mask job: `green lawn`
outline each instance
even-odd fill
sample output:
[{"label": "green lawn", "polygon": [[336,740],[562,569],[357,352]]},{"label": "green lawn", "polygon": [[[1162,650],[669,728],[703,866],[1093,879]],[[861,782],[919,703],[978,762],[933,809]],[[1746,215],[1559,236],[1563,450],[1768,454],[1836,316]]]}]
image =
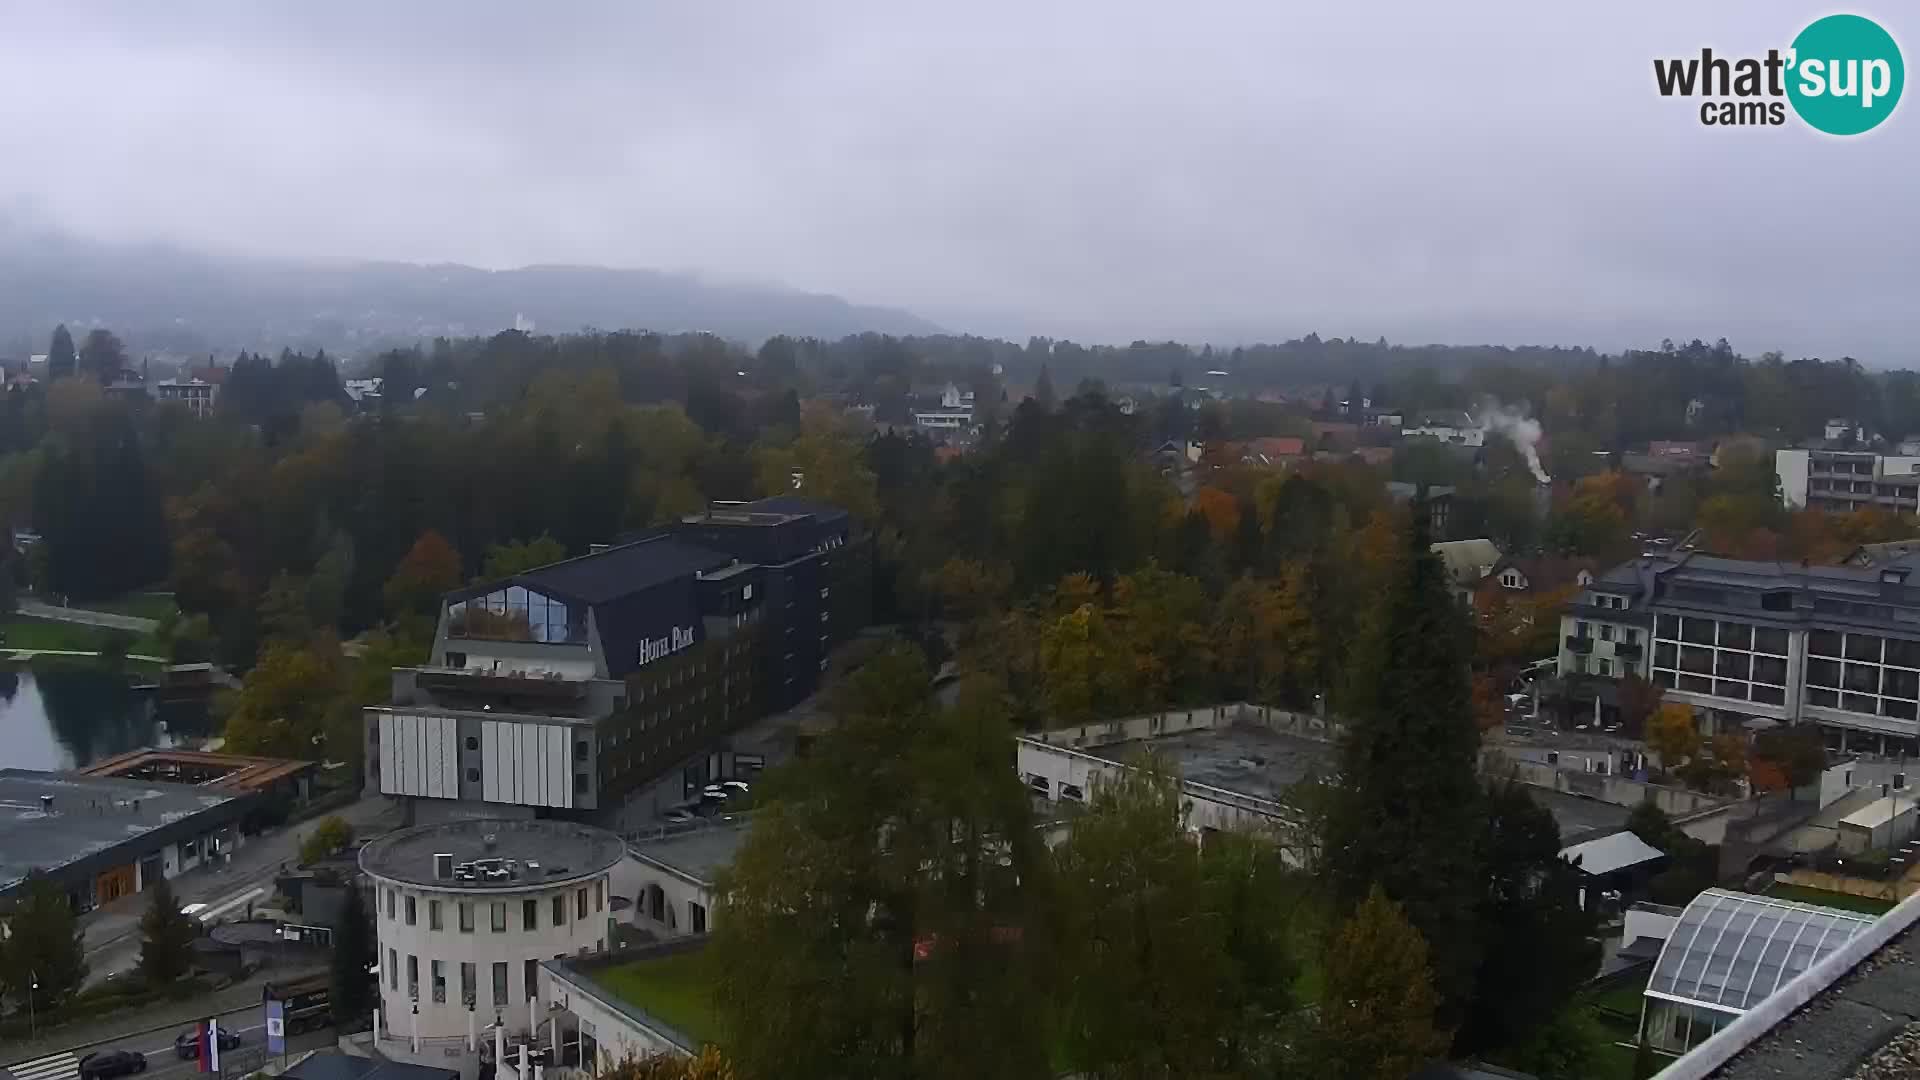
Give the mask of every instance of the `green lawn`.
[{"label": "green lawn", "polygon": [[705,969],[704,949],[635,961],[595,973],[594,978],[627,1001],[666,1022],[697,1043],[711,1042],[719,1037],[719,1021],[712,998],[713,984]]},{"label": "green lawn", "polygon": [[92,609],[151,619],[158,621],[178,611],[173,594],[168,592],[140,592],[127,594],[112,600],[80,605]]},{"label": "green lawn", "polygon": [[1860,896],[1777,882],[1766,894],[1775,898],[1834,908],[1877,916],[1883,914],[1896,905],[1894,900]]},{"label": "green lawn", "polygon": [[[0,633],[4,633],[4,643],[0,645],[0,650],[35,650],[98,651],[110,632],[106,628],[14,615],[0,621]],[[149,635],[139,635],[134,638],[128,650],[131,654],[165,655],[159,643]]]}]

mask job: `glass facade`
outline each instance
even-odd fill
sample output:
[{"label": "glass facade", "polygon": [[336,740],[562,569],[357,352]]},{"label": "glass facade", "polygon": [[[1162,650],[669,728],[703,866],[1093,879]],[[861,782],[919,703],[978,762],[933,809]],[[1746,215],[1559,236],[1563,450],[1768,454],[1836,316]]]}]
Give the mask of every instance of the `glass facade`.
[{"label": "glass facade", "polygon": [[1865,633],[1813,630],[1807,637],[1806,704],[1907,720],[1917,719],[1916,703],[1920,701],[1920,642]]},{"label": "glass facade", "polygon": [[1646,989],[1648,1000],[1646,1034],[1651,1045],[1674,1052],[1684,1052],[1751,1008],[1872,924],[1870,916],[1714,888],[1701,893],[1685,908],[1656,961]]},{"label": "glass facade", "polygon": [[1661,614],[1656,621],[1652,668],[1654,682],[1661,687],[1737,700],[1777,705],[1785,704],[1790,634],[1787,630],[1728,620]]},{"label": "glass facade", "polygon": [[448,635],[454,638],[518,641],[557,644],[586,644],[586,610],[571,608],[563,602],[519,586],[511,586],[484,595],[453,603],[448,606]]}]

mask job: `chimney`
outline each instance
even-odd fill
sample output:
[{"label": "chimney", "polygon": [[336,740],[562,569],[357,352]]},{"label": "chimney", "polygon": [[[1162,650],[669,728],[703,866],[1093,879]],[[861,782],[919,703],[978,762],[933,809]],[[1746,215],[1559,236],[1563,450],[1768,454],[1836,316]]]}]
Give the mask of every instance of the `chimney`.
[{"label": "chimney", "polygon": [[40,799],[43,813],[51,814],[54,800],[53,796],[49,794],[41,794]]},{"label": "chimney", "polygon": [[434,876],[436,880],[446,880],[452,878],[453,858],[452,853],[437,853],[433,856],[434,862]]}]

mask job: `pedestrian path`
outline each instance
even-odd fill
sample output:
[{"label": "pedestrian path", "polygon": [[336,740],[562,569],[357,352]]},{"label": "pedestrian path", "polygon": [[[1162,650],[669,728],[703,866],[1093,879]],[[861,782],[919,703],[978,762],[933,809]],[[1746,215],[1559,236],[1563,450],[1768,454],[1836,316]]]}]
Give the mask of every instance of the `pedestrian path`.
[{"label": "pedestrian path", "polygon": [[78,1056],[71,1052],[65,1052],[6,1067],[17,1080],[72,1080],[77,1076]]}]

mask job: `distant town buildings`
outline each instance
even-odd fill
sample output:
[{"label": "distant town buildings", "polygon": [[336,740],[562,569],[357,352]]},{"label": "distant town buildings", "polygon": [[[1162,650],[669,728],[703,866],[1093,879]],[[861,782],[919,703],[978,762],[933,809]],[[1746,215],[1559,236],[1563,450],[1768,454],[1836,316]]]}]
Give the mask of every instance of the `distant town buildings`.
[{"label": "distant town buildings", "polygon": [[1910,515],[1920,511],[1920,456],[1884,455],[1870,450],[1800,449],[1780,449],[1775,452],[1775,473],[1781,499],[1788,508],[1848,511],[1876,508]]}]

